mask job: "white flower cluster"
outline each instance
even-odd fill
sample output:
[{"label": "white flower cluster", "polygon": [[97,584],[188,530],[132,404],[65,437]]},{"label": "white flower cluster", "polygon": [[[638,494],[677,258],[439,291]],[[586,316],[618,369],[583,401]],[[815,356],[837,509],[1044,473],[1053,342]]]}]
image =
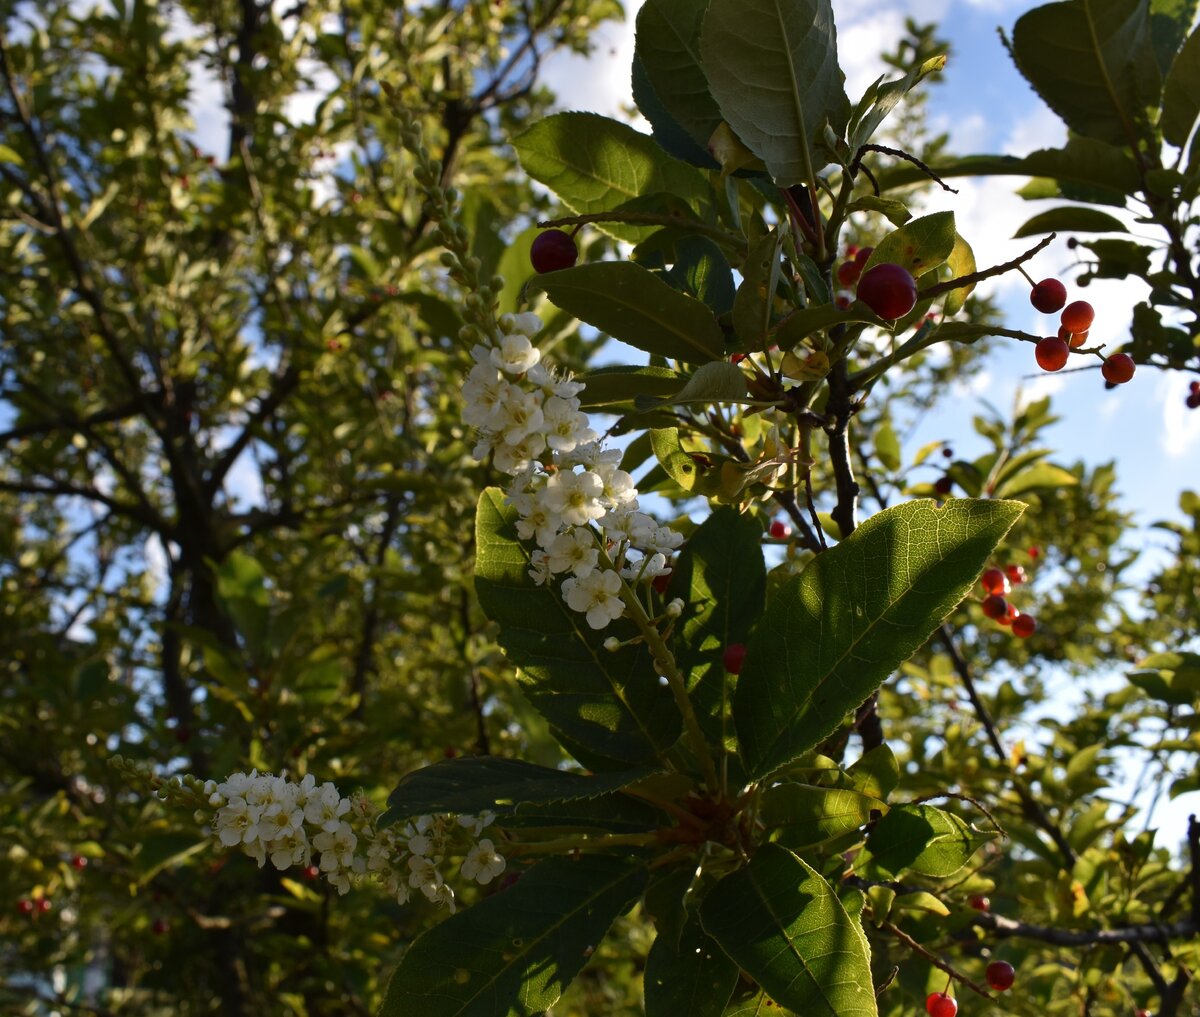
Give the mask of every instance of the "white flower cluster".
[{"label": "white flower cluster", "polygon": [[485,812],[478,816],[422,815],[400,828],[393,827],[377,831],[367,854],[367,869],[376,875],[401,905],[409,900],[412,890],[419,890],[431,902],[446,905],[453,914],[456,909],[456,897],[442,870],[452,840],[459,834],[467,834],[475,841],[467,851],[460,868],[461,876],[485,886],[504,871],[507,863],[490,838],[476,839],[494,819],[493,813]]},{"label": "white flower cluster", "polygon": [[[668,557],[682,542],[682,536],[639,510],[633,478],[619,467],[622,452],[603,448],[578,398],[584,384],[556,376],[541,363],[540,352],[531,340],[543,328],[539,316],[529,312],[500,318],[503,336],[498,346],[476,345],[471,352],[475,362],[464,387],[464,420],[481,434],[474,454],[481,460],[491,453],[498,469],[514,478],[505,493],[518,512],[517,534],[538,544],[529,573],[539,585],[567,572],[561,588],[567,606],[585,615],[590,628],[601,629],[624,614],[620,581],[647,582],[670,573]],[[604,548],[617,571],[600,566],[599,549]]]},{"label": "white flower cluster", "polygon": [[[268,858],[277,869],[314,866],[342,895],[349,891],[352,876],[372,875],[402,904],[408,901],[413,890],[420,890],[427,899],[455,910],[455,894],[440,870],[449,854],[461,854],[463,836],[471,840],[460,868],[461,876],[485,886],[504,871],[506,863],[492,840],[479,836],[495,817],[487,811],[478,816],[423,815],[402,827],[375,828],[373,807],[363,798],[343,798],[331,782],[318,785],[311,774],[298,783],[255,770],[248,774],[237,772],[220,784],[208,780],[202,788],[215,814],[198,817],[208,821],[213,834],[225,847],[240,847],[262,867]],[[366,855],[355,854],[361,843]]]},{"label": "white flower cluster", "polygon": [[237,772],[220,784],[209,781],[205,786],[209,804],[217,809],[212,824],[214,834],[225,847],[239,846],[262,867],[268,857],[277,869],[283,870],[295,865],[306,867],[313,864],[314,854],[319,855],[319,869],[342,895],[349,890],[351,873],[364,871],[354,853],[359,839],[348,818],[354,803],[342,796],[330,781],[318,786],[311,774],[298,783],[255,770],[248,774]]}]

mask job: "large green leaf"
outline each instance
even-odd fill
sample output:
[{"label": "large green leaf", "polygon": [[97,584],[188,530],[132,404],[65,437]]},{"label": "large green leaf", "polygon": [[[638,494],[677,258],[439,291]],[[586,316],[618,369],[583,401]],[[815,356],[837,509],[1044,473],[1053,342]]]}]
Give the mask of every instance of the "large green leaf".
[{"label": "large green leaf", "polygon": [[700,39],[701,59],[710,90],[726,120],[742,142],[764,162],[778,185],[787,186],[805,181],[829,161],[821,141],[827,123],[840,138],[848,120],[850,108],[837,59],[836,33],[830,0],[711,0],[703,21]]},{"label": "large green leaf", "polygon": [[647,775],[645,770],[587,776],[513,759],[486,756],[482,757],[441,760],[412,772],[402,778],[388,799],[389,808],[380,821],[385,825],[417,815],[439,813],[472,814],[487,810],[500,815],[515,813],[525,804],[544,804],[592,798],[627,786]]},{"label": "large green leaf", "polygon": [[1075,133],[1119,145],[1134,145],[1149,108],[1157,108],[1161,80],[1151,37],[1148,0],[1067,0],[1042,6],[1023,15],[1014,26],[1010,50],[1019,69],[1045,101]]},{"label": "large green leaf", "polygon": [[526,696],[553,726],[588,751],[593,770],[598,757],[609,762],[608,770],[652,763],[679,737],[680,718],[668,690],[660,684],[649,652],[639,644],[612,653],[603,648],[603,640],[611,635],[627,640],[635,635],[633,624],[622,620],[602,631],[591,630],[582,614],[570,610],[550,585],[536,586],[529,576],[530,554],[514,533],[515,510],[503,504],[503,494],[493,487],[482,492],[477,508],[475,582],[480,603],[486,615],[499,626],[499,642],[517,668]]},{"label": "large green leaf", "polygon": [[[692,204],[704,200],[711,190],[702,174],[695,168],[668,156],[651,138],[622,123],[590,113],[570,112],[543,118],[512,140],[522,166],[530,176],[553,190],[572,211],[582,214],[610,211],[641,195],[664,192],[673,194]],[[651,228],[604,222],[597,227],[619,239],[635,242],[649,235]]]},{"label": "large green leaf", "polygon": [[738,979],[738,968],[703,929],[697,911],[685,907],[677,927],[660,927],[647,957],[644,979],[645,1017],[722,1017]]},{"label": "large green leaf", "polygon": [[725,951],[775,1001],[808,1017],[874,1017],[877,1013],[867,943],[860,923],[849,916],[833,889],[821,875],[785,848],[769,843],[760,848],[747,866],[723,878],[709,893],[700,910],[705,929]]},{"label": "large green leaf", "polygon": [[917,277],[945,263],[954,250],[957,237],[953,212],[934,213],[914,219],[888,234],[878,243],[863,267],[864,273],[876,265],[886,263],[899,264]]},{"label": "large green leaf", "polygon": [[585,388],[579,395],[582,406],[586,408],[630,401],[639,396],[668,397],[681,389],[687,381],[685,377],[670,369],[651,366],[641,367],[630,365],[610,365],[577,376],[576,380],[585,384]]},{"label": "large green leaf", "polygon": [[1200,113],[1200,29],[1196,29],[1188,38],[1174,60],[1165,81],[1160,125],[1165,139],[1169,142],[1181,148],[1186,144],[1197,117]]},{"label": "large green leaf", "polygon": [[1186,705],[1194,703],[1200,694],[1200,654],[1189,652],[1168,652],[1149,655],[1139,661],[1136,670],[1128,674],[1131,682],[1153,697],[1169,704]]},{"label": "large green leaf", "polygon": [[775,293],[781,272],[780,257],[784,233],[777,229],[762,236],[753,244],[741,268],[742,280],[737,289],[732,310],[732,319],[736,335],[747,350],[758,351],[765,348],[767,335],[771,327]]},{"label": "large green leaf", "polygon": [[1192,28],[1200,2],[1196,0],[1150,0],[1150,11],[1151,33],[1157,61],[1163,76],[1167,75],[1177,53]]},{"label": "large green leaf", "polygon": [[614,921],[640,895],[646,880],[646,870],[632,859],[593,855],[574,859],[551,858],[530,869],[509,889],[484,899],[422,934],[404,955],[390,983],[379,1017],[522,1017],[542,1013],[555,1003]]},{"label": "large green leaf", "polygon": [[751,641],[734,699],[734,719],[744,759],[751,777],[765,776],[819,743],[921,645],[970,590],[996,546],[1024,508],[1016,502],[953,499],[940,509],[927,499],[902,504],[872,516],[847,539],[816,557],[800,575],[787,582],[772,599]]},{"label": "large green leaf", "polygon": [[782,845],[798,849],[814,845],[863,827],[870,818],[873,810],[884,811],[887,806],[881,799],[849,789],[824,787],[788,782],[772,786],[762,796],[761,820],[767,828],[777,830],[775,837]]},{"label": "large green leaf", "polygon": [[539,284],[556,306],[613,337],[648,353],[694,363],[720,359],[723,351],[724,335],[712,311],[701,301],[676,290],[645,268],[628,261],[591,263],[548,274],[539,279]]},{"label": "large green leaf", "polygon": [[741,514],[725,506],[717,510],[690,536],[675,564],[668,595],[682,597],[688,606],[676,642],[676,660],[688,684],[689,693],[710,746],[720,746],[723,733],[722,717],[727,684],[734,681],[726,672],[721,658],[726,646],[746,643],[764,605],[766,581],[761,525],[751,516]]},{"label": "large green leaf", "polygon": [[981,846],[999,835],[994,831],[981,831],[953,814],[928,805],[895,806],[875,825],[866,843],[874,863],[894,876],[906,870],[937,878],[948,877],[961,869]]},{"label": "large green leaf", "polygon": [[1126,225],[1118,218],[1097,209],[1080,206],[1066,206],[1058,208],[1051,209],[1034,216],[1021,225],[1013,235],[1013,239],[1055,232],[1128,232]]},{"label": "large green leaf", "polygon": [[653,138],[672,157],[705,169],[718,169],[719,165],[705,147],[692,138],[676,120],[658,98],[647,74],[641,57],[635,52],[632,64],[632,95],[637,109],[651,125]]},{"label": "large green leaf", "polygon": [[911,89],[928,75],[940,72],[946,66],[946,55],[939,55],[928,59],[912,68],[903,78],[879,83],[872,88],[872,99],[863,116],[853,121],[848,132],[848,145],[851,153],[856,153],[861,146],[869,142],[876,129]]},{"label": "large green leaf", "polygon": [[708,0],[646,0],[636,18],[636,51],[655,95],[676,122],[701,146],[705,146],[722,120],[721,111],[709,91],[700,56],[700,30]]}]

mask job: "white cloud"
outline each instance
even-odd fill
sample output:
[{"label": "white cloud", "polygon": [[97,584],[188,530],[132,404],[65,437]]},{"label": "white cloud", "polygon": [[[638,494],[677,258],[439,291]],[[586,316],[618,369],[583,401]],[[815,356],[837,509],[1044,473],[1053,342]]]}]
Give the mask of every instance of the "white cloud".
[{"label": "white cloud", "polygon": [[1171,371],[1162,373],[1156,386],[1156,396],[1162,407],[1162,433],[1161,442],[1164,453],[1170,458],[1181,458],[1200,445],[1200,410],[1189,409],[1185,402],[1191,376],[1182,372]]},{"label": "white cloud", "polygon": [[621,117],[623,108],[632,105],[631,69],[634,50],[635,18],[643,0],[634,0],[626,5],[627,15],[624,23],[614,22],[606,23],[593,36],[594,51],[590,58],[563,51],[552,54],[543,64],[542,80],[557,96],[559,106],[564,109],[590,111],[616,118]]}]

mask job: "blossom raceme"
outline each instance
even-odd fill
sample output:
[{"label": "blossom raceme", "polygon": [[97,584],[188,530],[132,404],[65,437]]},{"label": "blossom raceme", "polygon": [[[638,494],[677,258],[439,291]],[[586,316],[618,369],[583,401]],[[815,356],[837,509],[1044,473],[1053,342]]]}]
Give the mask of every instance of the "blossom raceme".
[{"label": "blossom raceme", "polygon": [[477,344],[472,351],[473,364],[464,386],[464,421],[479,433],[474,455],[481,460],[490,455],[496,468],[512,478],[504,494],[519,514],[516,527],[519,538],[536,542],[528,574],[541,586],[564,574],[560,591],[568,607],[585,615],[588,626],[601,630],[624,614],[623,583],[645,583],[671,572],[669,557],[682,543],[683,537],[638,509],[638,493],[632,477],[620,467],[621,451],[604,447],[581,406],[583,383],[557,375],[546,366],[533,342],[543,325],[538,315],[528,312],[499,318],[502,334],[495,345]]}]

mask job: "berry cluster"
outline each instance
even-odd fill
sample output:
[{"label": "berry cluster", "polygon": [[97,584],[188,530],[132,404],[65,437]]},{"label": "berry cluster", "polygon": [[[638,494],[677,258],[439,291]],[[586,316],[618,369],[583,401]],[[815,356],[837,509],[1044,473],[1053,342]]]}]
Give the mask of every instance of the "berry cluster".
[{"label": "berry cluster", "polygon": [[1009,564],[1003,569],[994,566],[985,569],[981,577],[981,584],[986,594],[982,603],[982,610],[985,616],[1003,626],[1012,628],[1013,634],[1021,638],[1028,638],[1036,631],[1037,623],[1032,615],[1020,613],[1006,598],[1012,587],[1028,581],[1023,566]]},{"label": "berry cluster", "polygon": [[[1048,278],[1034,284],[1030,294],[1031,304],[1041,313],[1054,313],[1061,310],[1060,325],[1057,335],[1043,338],[1036,344],[1035,357],[1038,365],[1047,372],[1059,372],[1066,364],[1071,350],[1082,347],[1087,341],[1096,313],[1090,303],[1082,300],[1066,303],[1067,289],[1058,279]],[[1135,372],[1135,363],[1127,353],[1117,353],[1105,359],[1102,368],[1102,375],[1109,386],[1124,384],[1132,379]]]},{"label": "berry cluster", "polygon": [[1193,380],[1189,385],[1189,393],[1185,400],[1186,406],[1190,409],[1200,408],[1200,380]]}]

